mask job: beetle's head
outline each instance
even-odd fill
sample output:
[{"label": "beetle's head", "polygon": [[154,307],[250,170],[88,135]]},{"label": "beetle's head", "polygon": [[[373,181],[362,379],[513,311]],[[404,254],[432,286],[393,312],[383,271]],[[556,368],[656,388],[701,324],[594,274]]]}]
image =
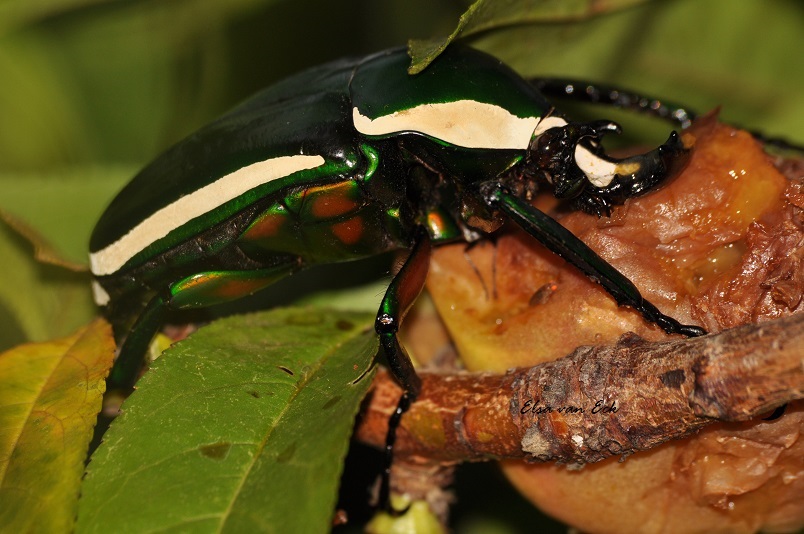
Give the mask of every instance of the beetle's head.
[{"label": "beetle's head", "polygon": [[550,183],[557,198],[572,200],[575,205],[587,212],[599,215],[609,215],[613,206],[623,204],[627,199],[641,195],[657,187],[680,172],[689,160],[690,149],[676,132],[672,132],[667,141],[652,151],[624,159],[615,159],[605,154],[600,142],[602,136],[610,132],[620,133],[620,126],[607,120],[588,123],[571,123],[548,129],[533,139],[530,159]]}]

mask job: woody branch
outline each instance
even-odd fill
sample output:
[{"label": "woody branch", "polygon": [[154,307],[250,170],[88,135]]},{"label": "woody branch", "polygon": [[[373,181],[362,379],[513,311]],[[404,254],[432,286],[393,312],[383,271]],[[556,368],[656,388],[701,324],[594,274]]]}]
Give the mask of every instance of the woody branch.
[{"label": "woody branch", "polygon": [[[574,463],[587,463],[651,448],[666,441],[684,437],[715,421],[744,421],[767,413],[773,408],[804,397],[804,314],[774,321],[739,327],[709,336],[650,343],[632,335],[624,335],[616,345],[579,348],[562,359],[529,368],[514,369],[502,375],[475,373],[441,374],[422,372],[423,392],[404,417],[395,448],[396,456],[417,462],[447,464],[496,458],[517,458]],[[402,391],[387,373],[381,372],[376,376],[369,402],[356,432],[362,442],[381,447],[384,443],[388,417]]]}]

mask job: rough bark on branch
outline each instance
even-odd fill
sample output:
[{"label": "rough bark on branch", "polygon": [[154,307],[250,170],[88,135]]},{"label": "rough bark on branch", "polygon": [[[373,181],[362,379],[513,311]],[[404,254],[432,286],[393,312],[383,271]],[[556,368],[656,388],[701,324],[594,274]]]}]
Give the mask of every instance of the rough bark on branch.
[{"label": "rough bark on branch", "polygon": [[[804,397],[804,315],[797,315],[776,321],[740,327],[700,338],[648,343],[633,335],[624,335],[615,346],[581,347],[562,359],[529,368],[514,369],[503,375],[471,373],[441,374],[422,372],[423,392],[403,419],[395,447],[397,457],[419,462],[453,463],[498,458],[514,458],[582,464],[649,449],[668,440],[686,437],[713,421],[744,421],[767,413],[773,408]],[[401,392],[389,374],[379,373],[356,434],[360,440],[380,448],[384,443],[387,420]]]}]

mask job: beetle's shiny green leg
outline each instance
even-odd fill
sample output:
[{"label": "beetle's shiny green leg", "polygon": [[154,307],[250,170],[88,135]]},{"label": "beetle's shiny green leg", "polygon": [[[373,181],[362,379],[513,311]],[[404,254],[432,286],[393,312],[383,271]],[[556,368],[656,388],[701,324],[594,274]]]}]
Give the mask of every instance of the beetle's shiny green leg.
[{"label": "beetle's shiny green leg", "polygon": [[143,356],[147,351],[148,346],[161,325],[166,311],[207,307],[229,301],[255,292],[274,283],[297,269],[299,265],[297,261],[293,260],[266,269],[250,271],[210,271],[194,274],[171,284],[167,292],[167,299],[159,295],[152,298],[138,317],[130,333],[125,339],[108,381],[110,388],[129,390],[133,388],[139,371],[143,364]]},{"label": "beetle's shiny green leg", "polygon": [[166,309],[165,302],[161,295],[157,295],[152,298],[140,314],[130,331],[124,340],[117,358],[107,380],[107,390],[115,389],[129,391],[133,388],[143,364],[143,356],[146,352],[151,341],[161,326]]},{"label": "beetle's shiny green leg", "polygon": [[397,335],[400,326],[406,314],[424,287],[432,248],[430,238],[425,229],[419,229],[416,234],[415,243],[405,263],[389,286],[381,303],[375,323],[375,329],[380,339],[381,349],[384,353],[391,372],[404,390],[395,410],[389,419],[385,450],[385,463],[380,486],[378,505],[390,513],[395,515],[405,512],[393,509],[390,502],[390,473],[393,460],[393,449],[396,437],[396,431],[403,415],[420,392],[421,382],[406,351],[399,342]]},{"label": "beetle's shiny green leg", "polygon": [[630,306],[640,313],[646,320],[657,325],[670,334],[680,334],[690,337],[705,335],[706,331],[702,328],[694,325],[685,325],[662,313],[651,303],[644,298],[634,284],[584,243],[553,219],[528,203],[498,186],[487,194],[488,203],[504,212],[521,227],[552,251],[563,258],[601,286],[614,297],[618,305]]}]

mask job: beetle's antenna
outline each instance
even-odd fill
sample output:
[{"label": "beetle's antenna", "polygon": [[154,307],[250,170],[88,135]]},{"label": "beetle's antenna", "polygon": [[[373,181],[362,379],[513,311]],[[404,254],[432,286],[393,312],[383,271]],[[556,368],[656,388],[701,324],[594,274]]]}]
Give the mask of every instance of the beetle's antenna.
[{"label": "beetle's antenna", "polygon": [[642,95],[637,93],[601,84],[578,80],[554,78],[533,78],[528,80],[532,84],[545,96],[595,104],[601,104],[638,112],[668,121],[684,129],[689,127],[698,115],[687,107],[674,102]]},{"label": "beetle's antenna", "polygon": [[[551,78],[532,78],[527,80],[546,96],[579,102],[607,105],[640,113],[667,121],[683,129],[688,128],[700,115],[687,106],[668,100],[639,94],[629,90],[591,82],[571,79]],[[755,130],[743,128],[738,125],[730,124],[736,128],[746,130],[762,144],[782,150],[794,151],[804,155],[804,145],[776,136],[770,136]]]}]

